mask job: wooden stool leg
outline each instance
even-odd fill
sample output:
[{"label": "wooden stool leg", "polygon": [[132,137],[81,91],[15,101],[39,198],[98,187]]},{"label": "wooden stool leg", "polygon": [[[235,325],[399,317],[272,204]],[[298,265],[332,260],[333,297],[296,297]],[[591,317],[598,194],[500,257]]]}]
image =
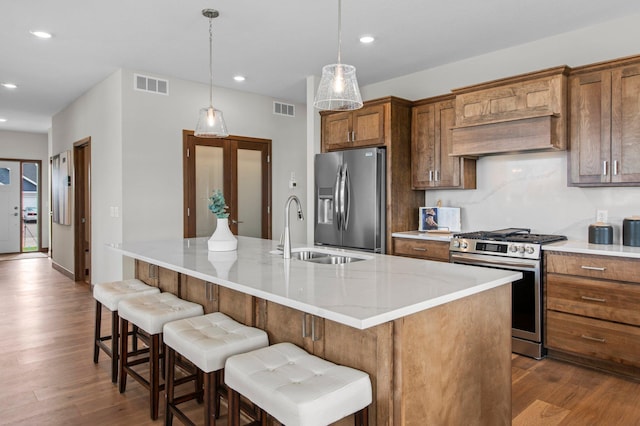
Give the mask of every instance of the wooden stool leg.
[{"label": "wooden stool leg", "polygon": [[120,341],[119,372],[120,376],[119,383],[119,392],[124,393],[126,389],[126,380],[127,374],[126,367],[128,360],[128,321],[121,318],[120,321]]},{"label": "wooden stool leg", "polygon": [[112,383],[117,383],[118,375],[119,346],[119,316],[117,311],[113,311],[111,321],[112,321],[111,334],[111,345],[112,343],[111,357]]},{"label": "wooden stool leg", "polygon": [[354,422],[355,426],[368,426],[368,407],[366,407],[354,414]]},{"label": "wooden stool leg", "polygon": [[215,426],[216,420],[219,416],[219,407],[216,402],[217,398],[218,379],[217,371],[204,373],[204,404],[205,426]]},{"label": "wooden stool leg", "polygon": [[167,346],[166,348],[167,360],[167,370],[165,386],[165,426],[171,426],[173,419],[173,413],[168,405],[174,403],[175,388],[174,390],[175,367],[175,351],[171,348]]},{"label": "wooden stool leg", "polygon": [[98,342],[100,341],[101,337],[101,322],[102,304],[96,300],[95,317],[94,345],[94,349],[93,360],[94,363],[98,363],[99,357],[99,346]]},{"label": "wooden stool leg", "polygon": [[152,420],[156,420],[158,418],[159,404],[159,399],[160,383],[159,385],[160,375],[159,357],[160,353],[159,349],[160,341],[160,334],[155,334],[151,336],[151,342],[149,352],[149,373],[150,381],[149,385],[150,389],[150,415]]},{"label": "wooden stool leg", "polygon": [[240,394],[229,387],[228,390],[228,426],[240,426]]}]

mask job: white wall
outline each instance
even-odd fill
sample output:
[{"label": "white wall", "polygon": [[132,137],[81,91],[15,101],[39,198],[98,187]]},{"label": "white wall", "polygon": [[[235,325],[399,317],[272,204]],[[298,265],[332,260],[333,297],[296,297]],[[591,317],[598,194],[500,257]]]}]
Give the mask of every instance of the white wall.
[{"label": "white wall", "polygon": [[[208,104],[208,85],[159,76],[169,80],[169,97],[133,90],[133,70],[119,70],[78,99],[54,117],[52,132],[52,153],[72,148],[73,143],[88,136],[92,137],[92,281],[96,283],[132,275],[133,265],[105,247],[110,243],[183,237],[183,207],[182,130],[195,128],[198,109]],[[289,194],[288,181],[291,172],[295,173],[298,180],[298,194],[304,203],[306,199],[303,189],[306,185],[306,111],[304,105],[296,105],[296,118],[272,115],[272,98],[214,87],[214,105],[223,111],[230,132],[235,135],[271,139],[273,178],[272,212],[273,236],[277,239],[282,231],[284,202]],[[73,226],[54,225],[54,262],[73,272]],[[294,222],[292,231],[293,241],[306,241],[304,223]],[[112,208],[118,208],[118,217],[111,217]]]},{"label": "white wall", "polygon": [[[53,155],[66,150],[73,150],[73,143],[91,136],[91,161],[92,269],[92,282],[97,282],[118,279],[122,276],[122,261],[106,247],[106,243],[122,241],[122,217],[110,217],[110,206],[122,206],[122,72],[117,71],[77,99],[70,105],[53,117],[51,134]],[[52,260],[70,272],[74,272],[74,225],[67,226],[52,224]]]},{"label": "white wall", "polygon": [[41,164],[40,201],[41,241],[42,248],[49,248],[49,169],[48,140],[48,134],[8,131],[0,131],[0,145],[2,148],[0,157],[9,159],[30,160],[40,160]]},{"label": "white wall", "polygon": [[[595,221],[596,208],[609,210],[609,221],[620,230],[623,217],[640,213],[640,188],[569,188],[566,184],[566,152],[494,156],[481,158],[477,163],[477,190],[451,191],[426,191],[426,205],[434,205],[440,199],[445,206],[462,206],[462,227],[466,231],[487,230],[512,226],[533,228],[533,232],[565,234],[571,238],[587,239],[587,225]],[[640,54],[637,42],[640,38],[640,14],[599,25],[476,57],[361,88],[363,97],[369,99],[393,95],[415,100],[446,93],[455,88],[561,65],[578,66],[633,55]]]}]

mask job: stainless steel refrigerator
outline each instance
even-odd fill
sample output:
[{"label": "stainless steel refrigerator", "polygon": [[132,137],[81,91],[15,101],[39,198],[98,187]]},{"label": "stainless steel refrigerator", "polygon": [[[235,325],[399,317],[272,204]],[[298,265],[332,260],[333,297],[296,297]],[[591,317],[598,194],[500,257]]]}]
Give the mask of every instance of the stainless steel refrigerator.
[{"label": "stainless steel refrigerator", "polygon": [[348,248],[381,253],[386,253],[386,171],[385,150],[381,148],[363,148],[319,154],[315,155],[315,244]]}]

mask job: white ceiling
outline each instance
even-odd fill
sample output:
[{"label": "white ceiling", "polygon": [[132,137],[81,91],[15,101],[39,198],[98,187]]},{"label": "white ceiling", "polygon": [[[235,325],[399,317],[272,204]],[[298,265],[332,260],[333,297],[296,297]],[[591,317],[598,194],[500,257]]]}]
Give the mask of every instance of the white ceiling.
[{"label": "white ceiling", "polygon": [[[0,86],[0,117],[9,120],[0,124],[0,130],[47,132],[53,116],[84,92],[119,68],[124,68],[204,83],[208,83],[208,20],[200,15],[203,8],[218,8],[221,16],[214,20],[214,84],[270,96],[282,101],[305,102],[305,77],[320,74],[323,65],[336,62],[337,53],[337,0],[112,0],[105,2],[90,0],[0,0],[0,82],[14,82],[20,87],[11,91]],[[407,0],[344,0],[342,61],[355,66],[361,86],[519,44],[640,12],[640,2],[627,0]],[[39,40],[30,35],[29,30],[44,30],[55,34],[51,40]],[[364,34],[373,34],[377,41],[371,45],[361,45],[357,39]],[[236,74],[246,75],[247,81],[238,84],[231,78]]]}]

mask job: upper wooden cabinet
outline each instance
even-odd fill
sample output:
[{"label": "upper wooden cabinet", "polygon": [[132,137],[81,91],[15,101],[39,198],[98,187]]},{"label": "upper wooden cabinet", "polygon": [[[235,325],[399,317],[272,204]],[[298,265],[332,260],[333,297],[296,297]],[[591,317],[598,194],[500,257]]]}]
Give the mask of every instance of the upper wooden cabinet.
[{"label": "upper wooden cabinet", "polygon": [[476,163],[474,159],[451,156],[452,150],[452,128],[455,123],[455,100],[453,95],[447,95],[419,101],[415,103],[412,112],[411,158],[412,184],[413,189],[440,189],[444,188],[461,189],[476,189]]},{"label": "upper wooden cabinet", "polygon": [[567,76],[570,68],[563,66],[537,72],[530,73],[454,90],[456,115],[453,133],[452,155],[480,155],[521,151],[544,150],[566,150],[566,132]]},{"label": "upper wooden cabinet", "polygon": [[394,130],[391,126],[398,125],[393,118],[395,108],[402,106],[410,106],[410,102],[397,98],[389,97],[365,102],[363,108],[351,111],[337,112],[325,111],[321,112],[322,128],[322,151],[326,152],[334,150],[374,146],[384,146],[389,144]]},{"label": "upper wooden cabinet", "polygon": [[570,107],[571,117],[570,124],[569,185],[580,186],[593,186],[610,185],[614,186],[636,185],[640,183],[640,106],[640,56],[637,56],[573,69],[570,78]]}]

